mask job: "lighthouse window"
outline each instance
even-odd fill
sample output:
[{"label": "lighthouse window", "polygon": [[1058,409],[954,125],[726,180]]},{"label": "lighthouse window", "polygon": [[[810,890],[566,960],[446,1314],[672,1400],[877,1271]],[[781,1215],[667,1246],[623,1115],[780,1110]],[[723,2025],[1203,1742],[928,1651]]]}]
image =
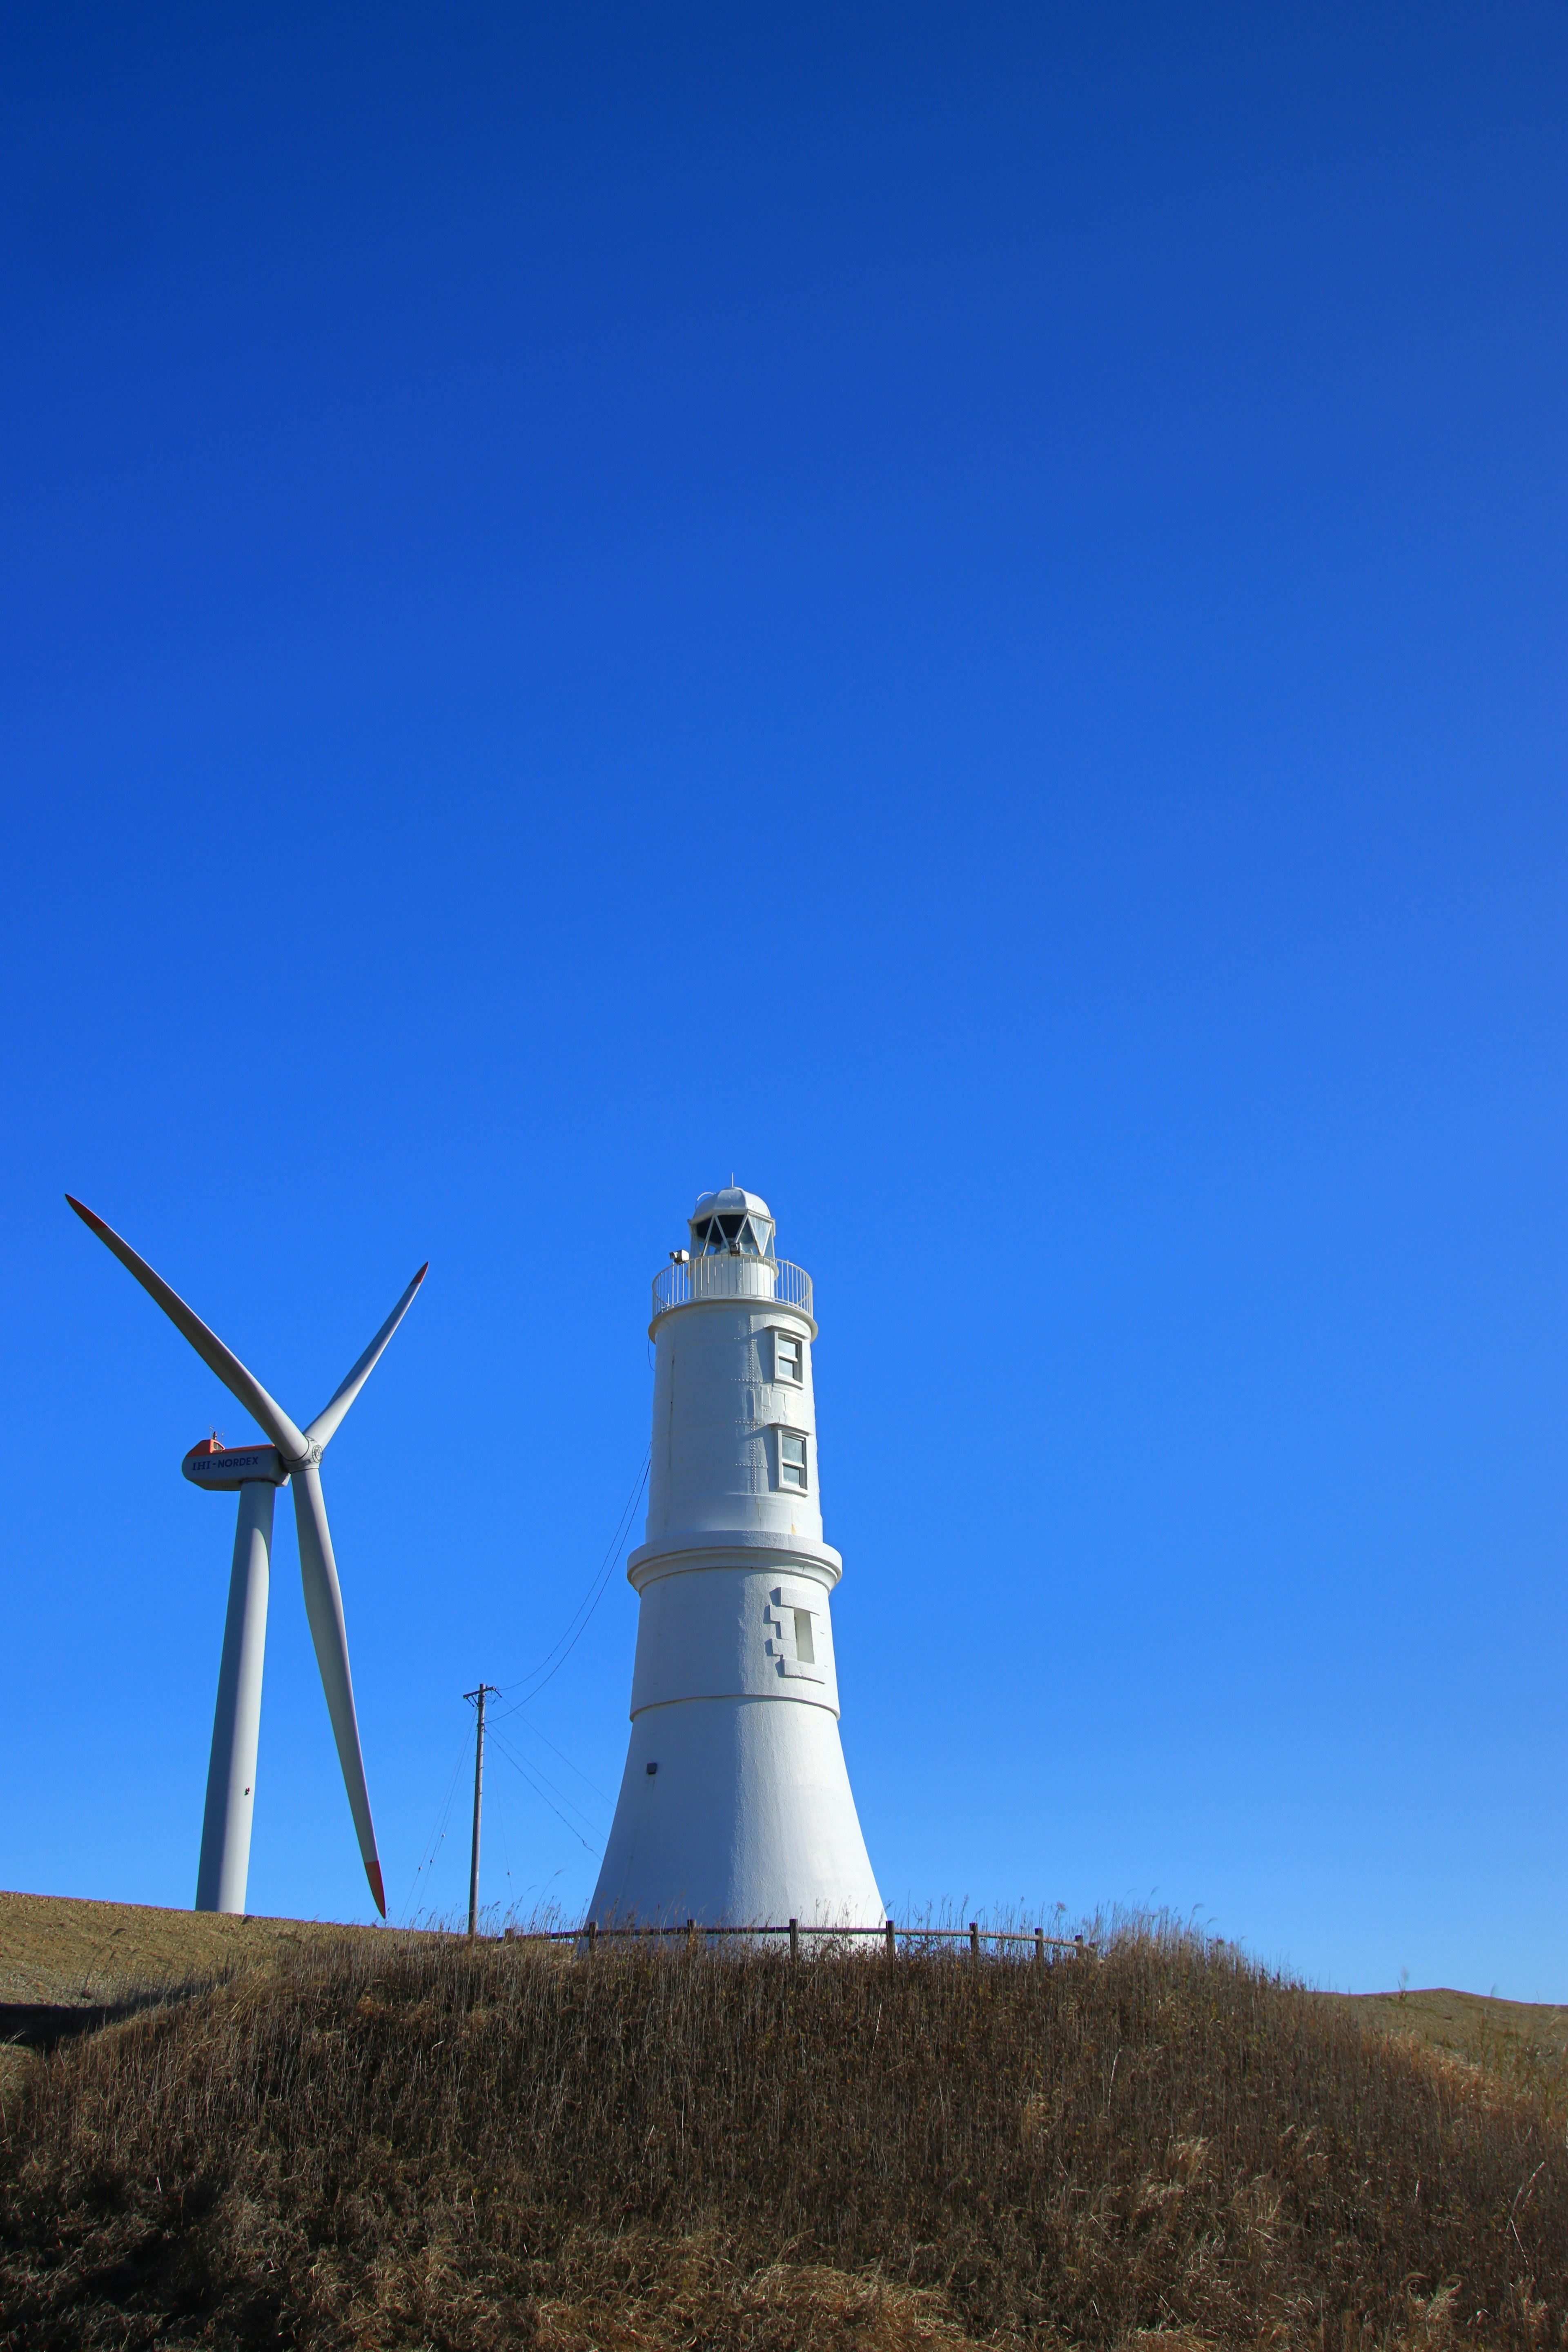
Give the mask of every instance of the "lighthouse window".
[{"label": "lighthouse window", "polygon": [[805,1664],[816,1664],[812,1612],[806,1609],[796,1608],[793,1612],[795,1626],[796,1656],[799,1663]]},{"label": "lighthouse window", "polygon": [[774,1368],[776,1379],[796,1384],[803,1382],[802,1343],[800,1338],[781,1332],[774,1332]]},{"label": "lighthouse window", "polygon": [[805,1436],[784,1432],[780,1434],[780,1482],[782,1486],[803,1490],[806,1487],[806,1440]]},{"label": "lighthouse window", "polygon": [[742,1214],[714,1215],[695,1230],[697,1244],[705,1254],[714,1255],[729,1253],[754,1255],[764,1255],[762,1241],[750,1217]]}]

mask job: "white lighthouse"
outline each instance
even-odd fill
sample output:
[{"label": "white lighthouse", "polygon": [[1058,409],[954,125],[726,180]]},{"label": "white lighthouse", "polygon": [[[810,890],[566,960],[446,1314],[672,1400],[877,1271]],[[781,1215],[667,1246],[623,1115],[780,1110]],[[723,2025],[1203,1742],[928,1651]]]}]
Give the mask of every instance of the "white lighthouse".
[{"label": "white lighthouse", "polygon": [[647,1540],[629,1557],[627,1577],[640,1596],[627,1763],[590,1915],[600,1924],[681,1922],[878,1926],[885,1916],[852,1797],[840,1742],[830,1597],[842,1571],[841,1557],[823,1541],[812,1365],[816,1329],[809,1276],[774,1255],[774,1222],[761,1198],[735,1187],[701,1197],[690,1219],[691,1246],[655,1280],[650,1336],[657,1344]]}]

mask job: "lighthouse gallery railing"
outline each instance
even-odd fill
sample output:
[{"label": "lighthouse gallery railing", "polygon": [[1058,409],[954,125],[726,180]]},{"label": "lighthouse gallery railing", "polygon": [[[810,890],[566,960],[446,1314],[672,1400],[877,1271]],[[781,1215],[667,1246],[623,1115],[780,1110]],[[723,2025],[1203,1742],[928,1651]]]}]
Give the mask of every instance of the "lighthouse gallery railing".
[{"label": "lighthouse gallery railing", "polygon": [[697,1299],[717,1297],[766,1300],[798,1307],[809,1317],[813,1315],[813,1284],[805,1270],[792,1263],[738,1253],[698,1255],[683,1263],[672,1263],[653,1278],[652,1289],[653,1316]]}]

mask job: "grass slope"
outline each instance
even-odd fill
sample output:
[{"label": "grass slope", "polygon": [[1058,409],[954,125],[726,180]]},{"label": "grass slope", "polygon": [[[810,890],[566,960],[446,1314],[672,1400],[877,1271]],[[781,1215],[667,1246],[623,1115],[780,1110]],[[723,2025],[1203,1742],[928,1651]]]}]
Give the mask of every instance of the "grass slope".
[{"label": "grass slope", "polygon": [[0,2000],[9,2003],[110,2000],[144,1985],[176,1984],[265,1962],[278,1951],[328,1937],[335,1942],[384,1932],[294,1920],[253,1918],[0,1891]]},{"label": "grass slope", "polygon": [[1360,2025],[1354,2014],[1190,1938],[1140,1932],[1117,1938],[1100,1962],[846,1958],[792,1967],[784,1957],[552,1956],[533,1946],[323,1934],[266,1942],[263,1966],[58,2044],[5,2102],[0,2157],[0,2338],[7,2347],[187,2345],[889,2347],[929,2343],[1310,2345],[1323,2352],[1375,2344],[1552,2346],[1568,2343],[1568,2154],[1548,2099]]},{"label": "grass slope", "polygon": [[100,2027],[143,2007],[157,1993],[273,1967],[279,1958],[322,1939],[336,1945],[377,1932],[293,1920],[238,1917],[0,1891],[0,2099],[21,2083],[35,2054],[68,2037]]},{"label": "grass slope", "polygon": [[1432,2050],[1464,2060],[1515,2087],[1538,2094],[1552,2112],[1568,2118],[1568,2006],[1515,2002],[1443,1989],[1342,1998],[1363,2022],[1373,2029],[1404,2035]]}]

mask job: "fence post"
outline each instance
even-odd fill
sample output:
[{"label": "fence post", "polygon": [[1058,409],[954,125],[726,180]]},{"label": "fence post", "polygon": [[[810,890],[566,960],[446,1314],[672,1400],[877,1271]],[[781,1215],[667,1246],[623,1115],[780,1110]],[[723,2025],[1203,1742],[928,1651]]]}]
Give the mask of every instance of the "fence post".
[{"label": "fence post", "polygon": [[978,1922],[970,1922],[970,1942],[972,1957],[977,1959],[980,1956],[980,1944]]},{"label": "fence post", "polygon": [[1045,1943],[1043,1928],[1037,1927],[1035,1933],[1036,1959],[1042,1962],[1045,1958]]},{"label": "fence post", "polygon": [[893,1921],[889,1918],[886,1923],[886,1956],[890,1961],[896,1958],[896,1948],[895,1928]]},{"label": "fence post", "polygon": [[1075,1937],[1074,1941],[1077,1957],[1081,1957],[1083,1947],[1084,1939],[1081,1934]]},{"label": "fence post", "polygon": [[586,1932],[587,1952],[591,1959],[595,1955],[597,1929],[596,1920],[590,1919],[587,1925]]},{"label": "fence post", "polygon": [[686,1924],[687,1933],[687,1948],[689,1954],[695,1950],[695,1923],[689,1916]]},{"label": "fence post", "polygon": [[792,1916],[789,1921],[790,1956],[793,1961],[798,1959],[799,1950],[798,1921],[796,1917]]}]

